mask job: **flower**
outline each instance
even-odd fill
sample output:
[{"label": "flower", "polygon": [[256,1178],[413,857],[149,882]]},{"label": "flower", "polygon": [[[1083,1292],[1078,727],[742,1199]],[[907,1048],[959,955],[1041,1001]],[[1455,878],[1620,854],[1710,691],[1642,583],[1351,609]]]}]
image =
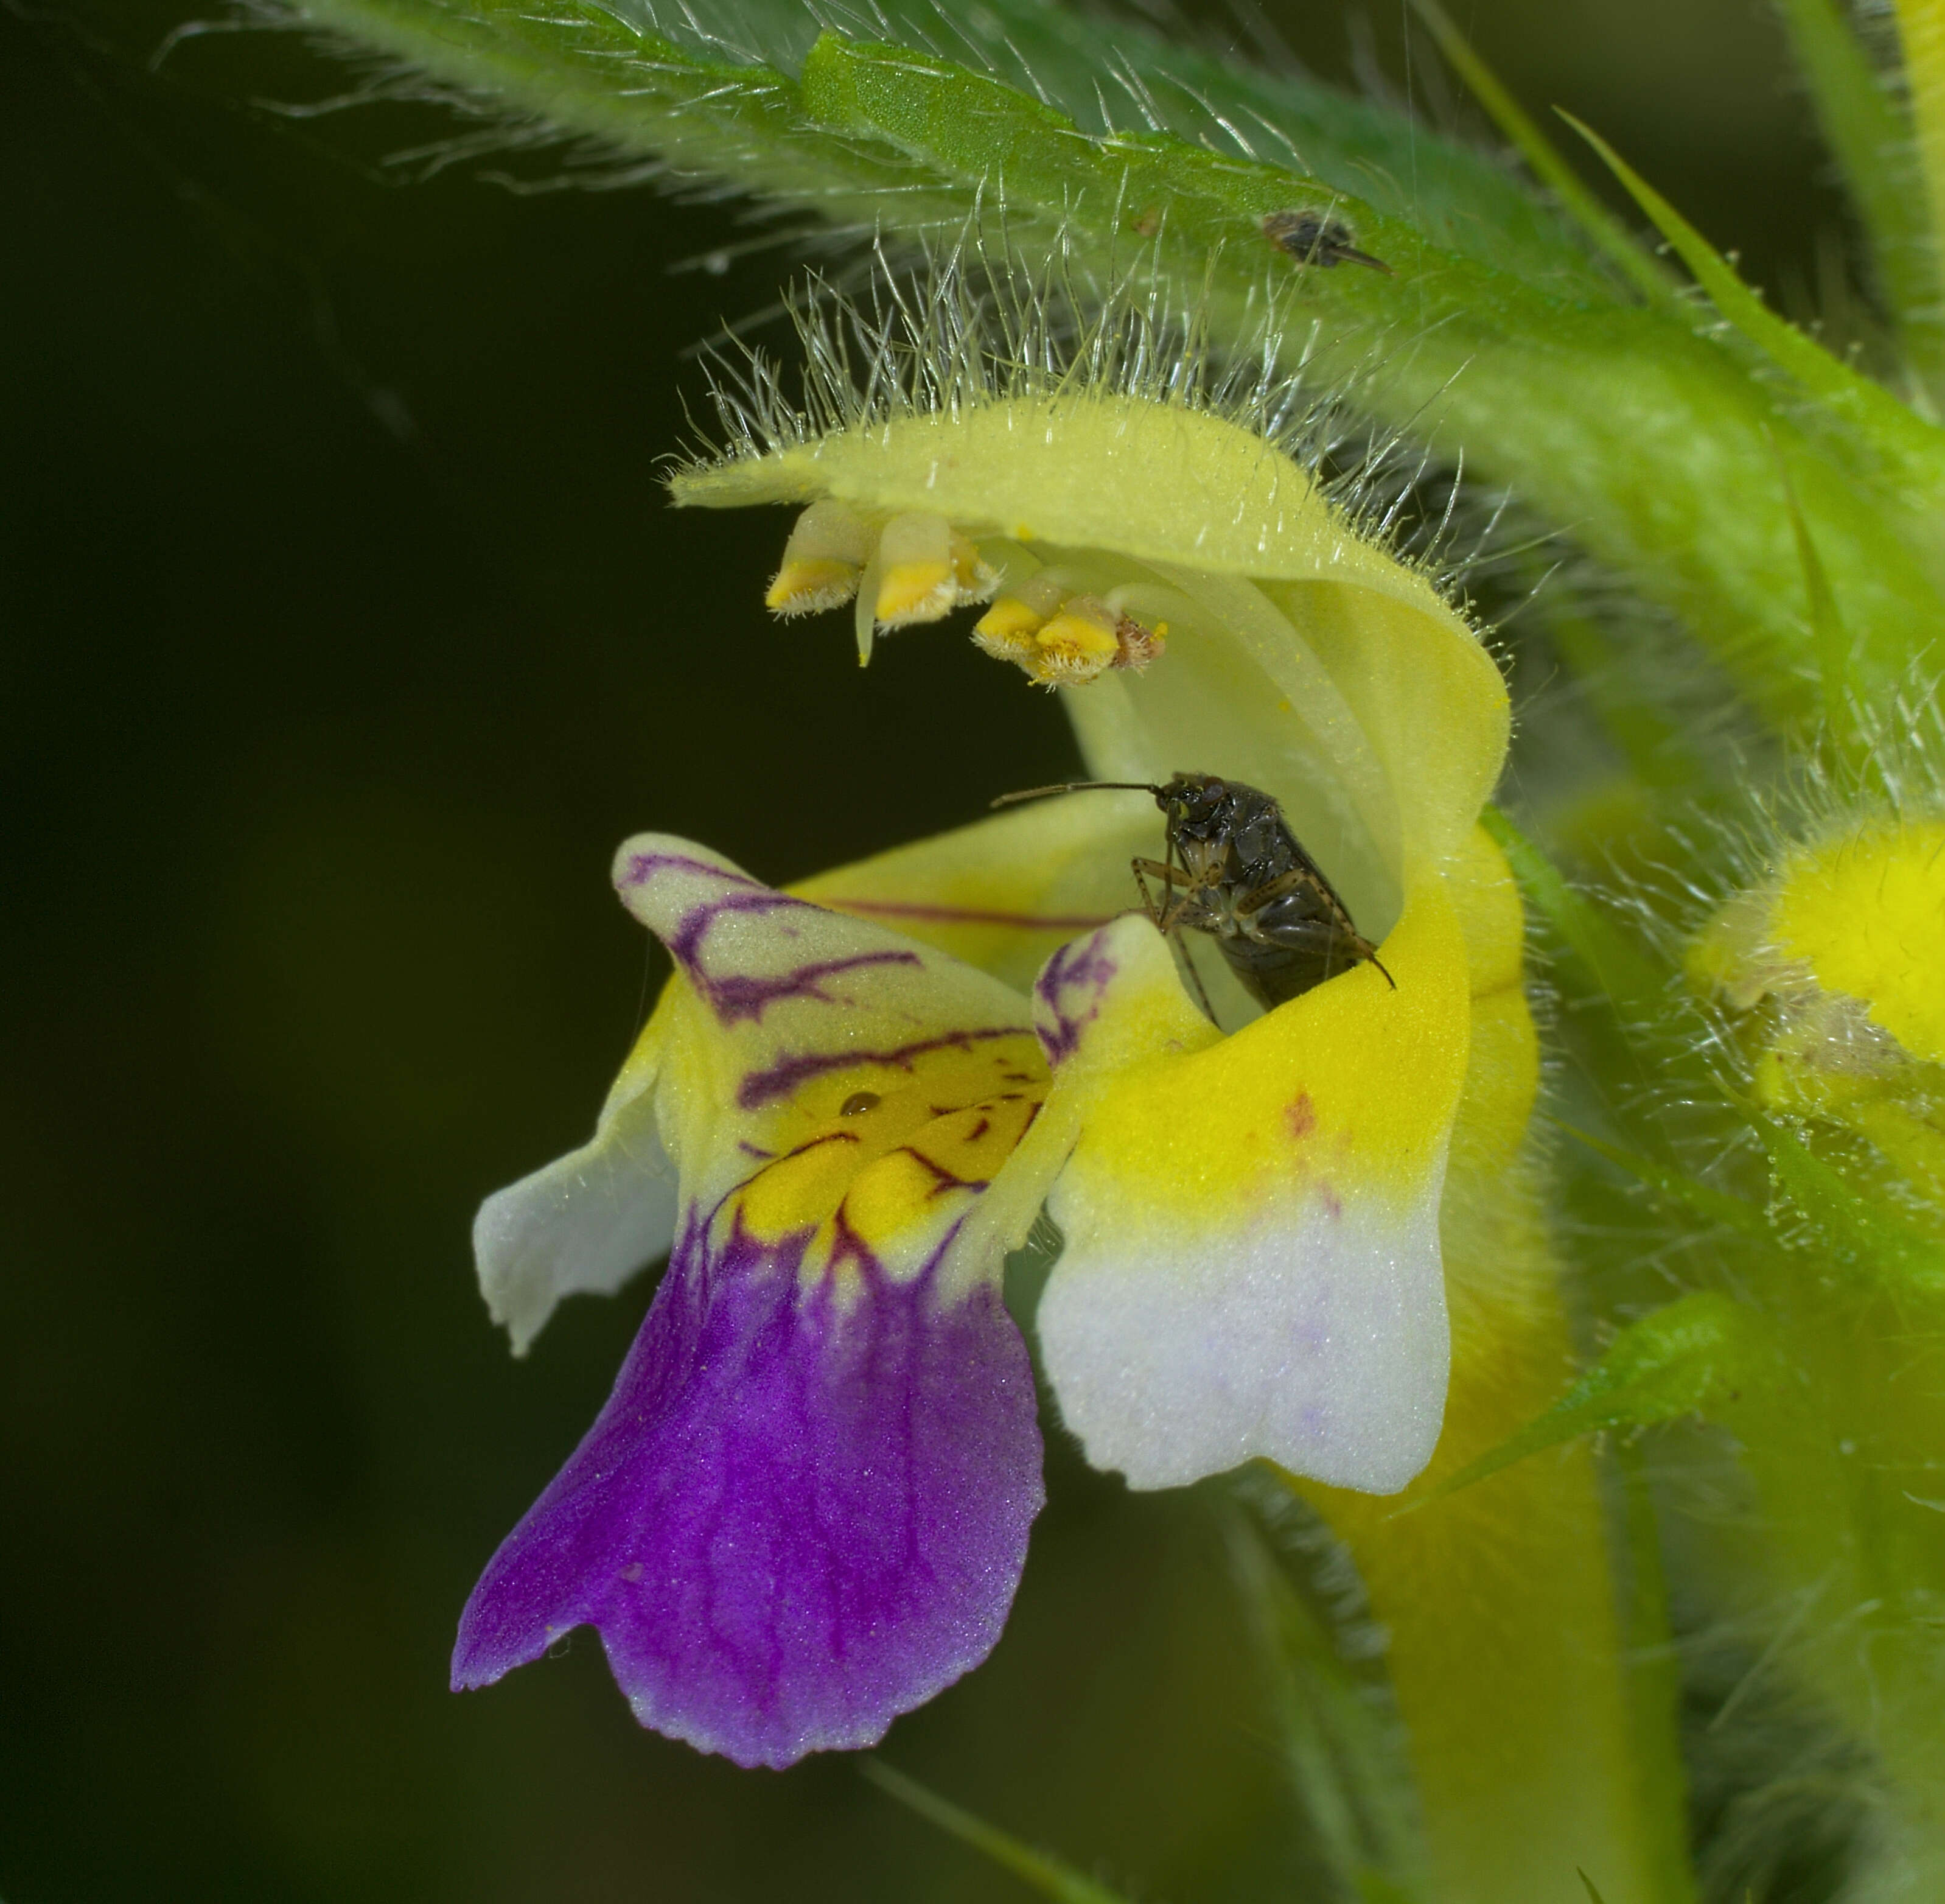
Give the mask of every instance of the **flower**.
[{"label": "flower", "polygon": [[[1534,1066],[1518,980],[1520,918],[1502,862],[1475,824],[1507,744],[1506,690],[1473,631],[1277,444],[1227,415],[1145,387],[992,383],[963,350],[948,400],[825,413],[675,480],[679,504],[793,501],[801,509],[769,599],[785,615],[855,600],[861,660],[880,634],[985,603],[974,639],[1064,695],[1091,770],[1151,787],[1182,767],[1270,793],[1381,953],[1261,1012],[1206,942],[1179,948],[1215,1021],[1185,989],[1175,948],[1133,899],[1127,864],[1161,844],[1154,803],[1138,789],[1026,807],[775,893],[700,847],[648,835],[624,847],[616,875],[625,903],[668,944],[678,971],[584,1149],[487,1202],[475,1235],[489,1303],[523,1349],[562,1294],[609,1288],[673,1242],[670,1270],[603,1417],[489,1566],[463,1619],[455,1684],[481,1685],[590,1622],[642,1720],[748,1764],[870,1741],[991,1647],[1018,1580],[1040,1484],[1027,1357],[998,1298],[1001,1267],[1043,1205],[1062,1237],[1037,1324],[1054,1396],[1092,1461],[1145,1488],[1180,1484],[1259,1456],[1336,1487],[1392,1493],[1423,1468],[1439,1436],[1450,1357],[1441,1202],[1462,1093],[1472,1106],[1471,1162],[1501,1170],[1525,1124]],[[1484,1072],[1473,1064],[1474,995],[1488,1001]]]},{"label": "flower", "polygon": [[[1400,562],[1278,444],[1214,406],[1183,400],[1184,379],[1153,350],[1129,353],[1151,369],[1108,390],[979,367],[1041,360],[1034,347],[982,353],[935,340],[926,402],[871,409],[827,384],[807,406],[837,427],[746,428],[735,455],[676,477],[677,503],[723,507],[782,500],[802,507],[769,600],[788,609],[813,582],[825,607],[853,597],[861,659],[878,635],[990,598],[973,639],[1017,662],[1037,683],[1061,687],[1090,772],[1111,780],[1156,783],[1179,769],[1214,771],[1271,793],[1367,932],[1410,967],[1395,991],[1364,966],[1260,1019],[1218,959],[1194,962],[1228,1038],[1195,1012],[1151,929],[1122,921],[1064,954],[1037,986],[1056,1082],[1034,1144],[1072,1149],[1047,1205],[1065,1240],[1038,1317],[1050,1378],[1090,1458],[1145,1486],[1173,1485],[1262,1453],[1313,1477],[1383,1492],[1403,1487],[1429,1458],[1441,1416],[1448,1350],[1438,1219],[1450,1134],[1468,1066],[1471,966],[1503,967],[1505,934],[1469,952],[1457,905],[1478,895],[1477,867],[1499,856],[1473,830],[1507,746],[1507,695],[1492,658],[1423,574]],[[1000,820],[895,859],[897,891],[936,909],[1028,912],[1046,828],[1074,831],[1103,872],[1155,847],[1153,814],[1137,795],[1113,815],[1056,815],[1028,840]],[[1096,607],[1150,633],[1145,650],[1101,643],[1084,668],[1065,635],[1051,654],[1038,644],[1065,621],[1101,625]],[[855,900],[856,880],[835,875],[806,888],[839,906]],[[1003,944],[946,940],[978,963],[1006,956]],[[842,540],[843,573],[813,566]]]},{"label": "flower", "polygon": [[1755,1101],[1768,1110],[1845,1125],[1869,1140],[1903,1177],[1921,1187],[1919,1203],[1934,1203],[1945,1187],[1945,1018],[1935,978],[1945,960],[1945,823],[1931,813],[1874,812],[1829,822],[1811,841],[1782,844],[1768,875],[1728,900],[1696,939],[1687,961],[1691,980],[1734,1016],[1750,1017],[1759,1047],[1751,1082]]},{"label": "flower", "polygon": [[621,850],[615,881],[630,910],[664,940],[679,967],[584,1148],[487,1200],[475,1236],[489,1304],[524,1348],[563,1293],[606,1288],[673,1245],[669,1270],[600,1418],[491,1563],[466,1608],[453,1667],[455,1687],[486,1684],[583,1622],[598,1628],[615,1674],[642,1723],[748,1764],[784,1765],[809,1750],[865,1745],[991,1650],[1011,1601],[1042,1492],[1032,1375],[1023,1341],[999,1299],[992,1182],[1040,1105],[1047,1076],[1022,996],[981,972],[887,930],[768,889],[704,848],[646,835]]}]

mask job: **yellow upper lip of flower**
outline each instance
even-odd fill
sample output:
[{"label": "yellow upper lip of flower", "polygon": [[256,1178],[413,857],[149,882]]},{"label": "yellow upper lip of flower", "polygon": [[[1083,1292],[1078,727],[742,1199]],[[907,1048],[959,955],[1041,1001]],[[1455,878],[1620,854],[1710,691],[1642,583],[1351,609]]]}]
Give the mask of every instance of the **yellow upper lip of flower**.
[{"label": "yellow upper lip of flower", "polygon": [[[871,537],[846,522],[929,523],[940,551],[956,535],[971,538],[1009,578],[1071,563],[1079,597],[1103,565],[1132,585],[1150,630],[1167,621],[1167,646],[1143,649],[1138,684],[1105,638],[1090,659],[1076,650],[1070,705],[1094,770],[1108,778],[1154,779],[1181,768],[1219,772],[1272,792],[1351,900],[1355,916],[1376,935],[1396,916],[1408,862],[1438,863],[1459,847],[1499,773],[1509,734],[1508,696],[1492,657],[1426,577],[1369,536],[1292,457],[1247,427],[1191,404],[1122,393],[994,391],[933,412],[915,408],[680,473],[670,484],[678,504],[722,507],[768,500],[809,503],[821,528],[807,546],[863,557]],[[1065,680],[1068,658],[1016,656],[1037,680]],[[860,653],[868,652],[874,606],[859,598]]]},{"label": "yellow upper lip of flower", "polygon": [[[825,496],[884,514],[924,508],[977,535],[1105,550],[1145,560],[1181,561],[1211,572],[1282,580],[1329,579],[1377,590],[1413,606],[1450,614],[1429,582],[1367,537],[1299,464],[1255,433],[1207,410],[1132,396],[1069,393],[1040,397],[997,395],[944,415],[916,413],[885,424],[839,430],[793,446],[680,471],[669,482],[677,506],[732,507],[765,502],[807,504]],[[1013,480],[995,483],[1002,468]]]}]

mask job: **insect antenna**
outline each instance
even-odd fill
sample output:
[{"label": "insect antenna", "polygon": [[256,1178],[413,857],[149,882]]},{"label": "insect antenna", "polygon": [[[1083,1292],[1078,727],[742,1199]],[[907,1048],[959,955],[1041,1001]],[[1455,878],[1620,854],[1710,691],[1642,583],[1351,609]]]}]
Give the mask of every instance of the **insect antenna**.
[{"label": "insect antenna", "polygon": [[1152,783],[1089,782],[1056,784],[1011,792],[999,796],[989,804],[993,810],[1040,798],[1089,790],[1122,790],[1144,792],[1159,800],[1166,790]]},{"label": "insect antenna", "polygon": [[1398,989],[1395,980],[1373,950],[1364,955],[1367,961],[1374,966],[1386,978],[1391,989],[1395,992]]}]

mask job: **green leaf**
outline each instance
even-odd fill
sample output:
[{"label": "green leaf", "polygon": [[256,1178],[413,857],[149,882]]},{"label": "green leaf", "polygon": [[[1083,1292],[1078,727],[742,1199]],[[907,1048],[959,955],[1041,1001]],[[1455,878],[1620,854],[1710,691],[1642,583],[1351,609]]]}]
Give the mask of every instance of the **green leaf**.
[{"label": "green leaf", "polygon": [[1935,0],[1894,0],[1916,147],[1923,177],[1925,201],[1934,252],[1945,243],[1945,16]]},{"label": "green leaf", "polygon": [[1938,315],[1937,268],[1929,230],[1927,203],[1908,117],[1893,97],[1832,0],[1778,0],[1826,140],[1838,162],[1870,240],[1876,279],[1900,333],[1905,351],[1922,375],[1934,381],[1945,368],[1945,329]]},{"label": "green leaf", "polygon": [[[824,36],[806,51],[800,76],[708,35],[712,12],[699,0],[683,37],[559,0],[308,0],[304,15],[504,108],[748,190],[808,218],[897,239],[1013,245],[1021,256],[1061,247],[1076,283],[1098,288],[1124,278],[1137,258],[1179,308],[1194,307],[1218,351],[1262,349],[1269,322],[1312,371],[1379,418],[1465,455],[1468,472],[1513,486],[1682,616],[1769,719],[1788,724],[1817,711],[1812,637],[1796,606],[1799,550],[1774,468],[1780,453],[1854,642],[1857,693],[1888,701],[1945,616],[1945,437],[1918,422],[1777,319],[1771,339],[1827,396],[1805,406],[1798,382],[1697,331],[1685,307],[1626,306],[1609,276],[1530,199],[1521,224],[1510,181],[1488,192],[1480,164],[1429,143],[1403,116],[1320,108],[1294,150],[1273,141],[1281,86],[1129,34],[1130,96],[1151,102],[1135,127],[1093,131],[1063,106],[1112,66],[1099,32],[1044,8],[1042,32],[1012,67],[1046,92],[1046,100],[932,53]],[[1300,265],[1265,240],[1264,216],[1305,205],[1330,208],[1392,272]],[[969,10],[956,43],[991,66],[1025,0]],[[1247,146],[1204,144],[1194,128],[1222,119],[1256,128]],[[1371,154],[1413,150],[1419,155],[1409,195]],[[777,22],[810,16],[769,0],[750,9],[780,39]],[[945,14],[925,17],[945,44]]]},{"label": "green leaf", "polygon": [[1851,1187],[1834,1167],[1818,1156],[1792,1131],[1774,1119],[1752,1114],[1751,1120],[1764,1146],[1777,1186],[1813,1227],[1836,1263],[1891,1292],[1934,1298],[1945,1295],[1945,1245],[1906,1220],[1882,1196],[1866,1196]]},{"label": "green leaf", "polygon": [[895,152],[868,150],[832,137],[810,122],[796,82],[770,67],[728,61],[628,26],[598,8],[553,0],[531,9],[497,0],[474,8],[437,0],[319,0],[307,18],[499,104],[510,113],[546,121],[569,135],[590,135],[628,153],[650,153],[692,174],[732,178],[747,190],[791,200],[821,196],[828,219],[868,221],[883,193],[908,187],[909,176]]},{"label": "green leaf", "polygon": [[1700,234],[1593,131],[1563,110],[1560,115],[1593,147],[1687,266],[1722,316],[1780,369],[1861,429],[1887,460],[1915,479],[1936,485],[1945,475],[1945,439],[1880,387],[1856,373],[1796,327],[1770,311]]},{"label": "green leaf", "polygon": [[1768,1325],[1759,1313],[1717,1291],[1691,1292],[1623,1329],[1598,1362],[1577,1380],[1553,1408],[1505,1443],[1429,1492],[1404,1513],[1478,1482],[1528,1456],[1598,1430],[1647,1426],[1707,1411],[1712,1403],[1736,1398],[1742,1389],[1770,1380],[1776,1356]]},{"label": "green leaf", "polygon": [[[1139,83],[1151,127],[1190,143],[1250,159],[1265,159],[1415,227],[1432,244],[1544,287],[1556,296],[1620,303],[1619,286],[1552,207],[1539,201],[1499,159],[1439,134],[1413,117],[1290,73],[1268,72],[1172,42],[1117,21],[1112,64]],[[1085,128],[1095,127],[1103,76],[1100,29],[1083,14],[1011,0],[993,11],[1012,39],[1024,21],[1057,23],[1072,49],[1071,63],[1053,69],[1031,59],[1019,85],[1045,94]]]},{"label": "green leaf", "polygon": [[1557,1127],[1589,1149],[1629,1173],[1669,1203],[1691,1211],[1712,1224],[1718,1224],[1754,1239],[1768,1242],[1774,1240],[1765,1214],[1744,1200],[1718,1190],[1681,1171],[1656,1163],[1562,1122]]},{"label": "green leaf", "polygon": [[1551,285],[1561,295],[1615,301],[1617,287],[1552,208],[1539,202],[1496,158],[1439,134],[1419,120],[1290,72],[1268,72],[1167,39],[1130,20],[1117,19],[1106,42],[1099,22],[1086,13],[1034,0],[988,0],[979,7],[950,8],[929,0],[875,0],[870,7],[829,4],[814,14],[799,0],[739,0],[735,8],[658,8],[652,0],[609,0],[615,14],[637,28],[720,57],[720,42],[698,35],[696,26],[732,17],[739,55],[794,74],[822,29],[861,42],[889,42],[963,67],[1052,106],[1097,139],[1164,132],[1191,147],[1252,161],[1263,159],[1418,227],[1432,242]]},{"label": "green leaf", "polygon": [[[1399,1720],[1382,1683],[1357,1671],[1310,1593],[1292,1578],[1281,1547],[1249,1515],[1231,1516],[1227,1529],[1232,1570],[1262,1670],[1261,1676],[1293,1791],[1311,1822],[1320,1851],[1342,1888],[1372,1904],[1408,1904],[1421,1893],[1424,1852],[1412,1798],[1413,1782]],[[1287,1496],[1256,1505],[1271,1534],[1299,1508]]]},{"label": "green leaf", "polygon": [[1558,936],[1595,986],[1626,1016],[1652,1014],[1666,998],[1667,974],[1644,957],[1600,910],[1573,888],[1543,850],[1521,832],[1500,808],[1490,805],[1481,812],[1481,822],[1503,853],[1525,897]]},{"label": "green leaf", "polygon": [[866,1757],[859,1763],[865,1776],[911,1810],[979,1851],[1056,1904],[1127,1904],[1120,1895],[1094,1881],[1051,1855],[1037,1851],[942,1798],[881,1760]]},{"label": "green leaf", "polygon": [[1797,545],[1823,694],[1825,720],[1830,733],[1841,742],[1854,739],[1851,672],[1852,642],[1808,523],[1805,520],[1787,466],[1779,456],[1779,471]]}]

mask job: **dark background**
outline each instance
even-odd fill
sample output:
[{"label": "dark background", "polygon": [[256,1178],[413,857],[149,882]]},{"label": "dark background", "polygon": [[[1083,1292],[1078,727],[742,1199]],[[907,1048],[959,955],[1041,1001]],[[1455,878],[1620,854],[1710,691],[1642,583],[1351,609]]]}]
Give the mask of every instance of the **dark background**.
[{"label": "dark background", "polygon": [[[443,1690],[454,1620],[479,1567],[593,1417],[649,1294],[570,1304],[525,1365],[512,1362],[472,1287],[467,1226],[480,1196],[582,1138],[658,975],[606,885],[612,847],[643,826],[690,832],[778,880],[974,816],[994,792],[1055,776],[1071,760],[1058,709],[943,632],[887,643],[868,674],[849,664],[848,622],[773,626],[759,606],[784,520],[666,512],[656,473],[702,387],[686,346],[771,301],[788,261],[761,254],[720,275],[671,267],[740,237],[733,206],[677,206],[645,190],[515,196],[461,166],[427,179],[395,155],[452,129],[424,108],[296,119],[252,101],[319,98],[344,82],[285,37],[196,40],[149,66],[179,9],[0,7],[0,702],[8,850],[0,912],[8,1048],[0,1105],[0,1893],[11,1904],[88,1899],[1000,1899],[1025,1893],[831,1760],[750,1775],[636,1729],[590,1639],[477,1696]],[[892,1733],[886,1756],[994,1820],[1157,1898],[1296,1895],[1305,1863],[1225,1570],[1220,1491],[1142,1498],[1083,1469],[1053,1430],[1045,1514],[1012,1626],[991,1664]],[[1839,218],[1768,17],[1745,0],[1490,1],[1463,21],[1530,105],[1570,105],[1791,300]],[[1348,76],[1358,35],[1336,5],[1283,5],[1276,23],[1315,67]],[[1377,60],[1401,75],[1395,8],[1365,23]]]}]

